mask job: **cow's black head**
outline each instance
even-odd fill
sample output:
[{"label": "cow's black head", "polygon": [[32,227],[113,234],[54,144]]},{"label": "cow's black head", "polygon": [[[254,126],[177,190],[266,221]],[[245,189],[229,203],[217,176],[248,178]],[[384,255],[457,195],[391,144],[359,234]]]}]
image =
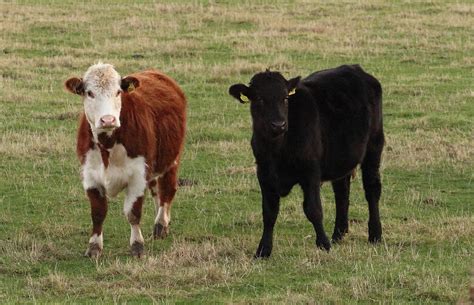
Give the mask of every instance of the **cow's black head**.
[{"label": "cow's black head", "polygon": [[288,99],[289,95],[293,94],[300,80],[300,76],[287,80],[278,72],[272,72],[267,70],[266,72],[259,73],[253,76],[249,86],[242,84],[238,84],[232,85],[229,89],[229,94],[242,103],[251,102],[251,113],[253,121],[253,127],[254,131],[262,135],[267,139],[276,139],[287,131],[288,127]]}]

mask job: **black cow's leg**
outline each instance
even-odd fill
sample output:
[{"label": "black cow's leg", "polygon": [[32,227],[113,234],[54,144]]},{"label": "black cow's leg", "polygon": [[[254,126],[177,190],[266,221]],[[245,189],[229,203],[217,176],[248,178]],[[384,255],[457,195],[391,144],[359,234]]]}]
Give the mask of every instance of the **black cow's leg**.
[{"label": "black cow's leg", "polygon": [[304,194],[303,208],[306,216],[309,221],[313,224],[314,229],[316,233],[316,244],[318,247],[329,251],[331,246],[323,227],[323,213],[320,196],[320,179],[316,179],[305,179],[301,184]]},{"label": "black cow's leg", "polygon": [[369,143],[365,157],[361,166],[364,190],[369,209],[369,220],[368,224],[369,238],[368,237],[369,242],[374,243],[379,242],[382,237],[382,229],[379,214],[379,201],[381,194],[381,183],[379,169],[384,141],[383,132],[378,136],[373,138]]},{"label": "black cow's leg", "polygon": [[270,256],[272,251],[273,239],[273,229],[278,215],[279,209],[279,196],[272,192],[268,192],[267,191],[265,195],[263,189],[262,192],[263,224],[264,224],[263,233],[257,250],[255,256],[257,258],[261,257],[265,258]]},{"label": "black cow's leg", "polygon": [[350,174],[348,176],[338,180],[332,182],[332,187],[335,195],[336,207],[336,215],[334,231],[332,237],[332,241],[335,242],[340,241],[343,237],[348,231],[348,214],[349,204],[350,182]]},{"label": "black cow's leg", "polygon": [[273,237],[273,230],[279,211],[279,205],[280,197],[273,184],[274,179],[270,178],[269,173],[260,168],[257,169],[257,173],[261,189],[262,199],[263,221],[264,228],[263,229],[263,233],[257,250],[255,256],[257,258],[266,258],[270,256],[272,251]]}]

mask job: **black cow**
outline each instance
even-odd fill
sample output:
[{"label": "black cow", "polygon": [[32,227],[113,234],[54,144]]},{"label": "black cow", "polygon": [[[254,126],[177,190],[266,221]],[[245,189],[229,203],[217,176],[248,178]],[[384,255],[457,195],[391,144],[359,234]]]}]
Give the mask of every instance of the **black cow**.
[{"label": "black cow", "polygon": [[381,190],[379,169],[384,142],[382,119],[382,88],[377,79],[363,71],[359,65],[345,65],[337,68],[316,72],[301,80],[299,76],[288,81],[278,72],[267,71],[253,75],[249,86],[242,84],[235,84],[229,88],[229,93],[242,103],[251,102],[250,106],[253,123],[253,134],[251,143],[257,166],[257,173],[262,195],[263,219],[264,227],[262,236],[255,257],[269,257],[272,251],[273,229],[279,210],[280,198],[288,195],[294,185],[299,183],[304,193],[303,207],[306,216],[313,225],[316,233],[316,245],[329,251],[331,245],[323,228],[323,215],[320,197],[320,186],[323,181],[331,181],[335,196],[337,212],[332,240],[337,243],[348,230],[348,215],[350,184],[350,174],[361,163],[363,184],[369,207],[369,242],[375,243],[381,240],[382,232],[378,206]]}]

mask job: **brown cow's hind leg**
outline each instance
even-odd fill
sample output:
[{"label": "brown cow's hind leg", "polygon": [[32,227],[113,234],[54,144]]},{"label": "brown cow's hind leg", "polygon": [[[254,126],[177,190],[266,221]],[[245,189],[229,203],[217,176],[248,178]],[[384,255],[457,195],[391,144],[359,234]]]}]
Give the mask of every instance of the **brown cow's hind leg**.
[{"label": "brown cow's hind leg", "polygon": [[174,166],[168,170],[162,177],[158,178],[158,196],[153,197],[155,198],[156,212],[157,210],[154,228],[154,239],[165,238],[169,234],[170,214],[171,204],[177,190],[177,166]]}]

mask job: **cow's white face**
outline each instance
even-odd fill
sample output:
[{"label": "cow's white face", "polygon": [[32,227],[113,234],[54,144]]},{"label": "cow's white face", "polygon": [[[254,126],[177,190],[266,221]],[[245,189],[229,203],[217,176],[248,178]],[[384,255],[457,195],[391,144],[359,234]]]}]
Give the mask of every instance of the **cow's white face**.
[{"label": "cow's white face", "polygon": [[106,64],[98,64],[90,67],[85,74],[83,78],[84,92],[83,96],[84,102],[84,110],[92,130],[98,133],[106,131],[110,131],[121,126],[120,125],[121,97],[122,90],[120,86],[121,80],[120,75],[114,70],[113,66]]},{"label": "cow's white face", "polygon": [[99,63],[92,66],[87,70],[82,79],[76,78],[71,78],[66,81],[65,86],[70,92],[83,96],[84,108],[86,117],[94,134],[97,135],[103,132],[109,132],[121,126],[120,125],[121,97],[124,87],[126,91],[130,88],[138,87],[139,81],[134,77],[127,77],[122,79],[112,65],[108,64]]}]

